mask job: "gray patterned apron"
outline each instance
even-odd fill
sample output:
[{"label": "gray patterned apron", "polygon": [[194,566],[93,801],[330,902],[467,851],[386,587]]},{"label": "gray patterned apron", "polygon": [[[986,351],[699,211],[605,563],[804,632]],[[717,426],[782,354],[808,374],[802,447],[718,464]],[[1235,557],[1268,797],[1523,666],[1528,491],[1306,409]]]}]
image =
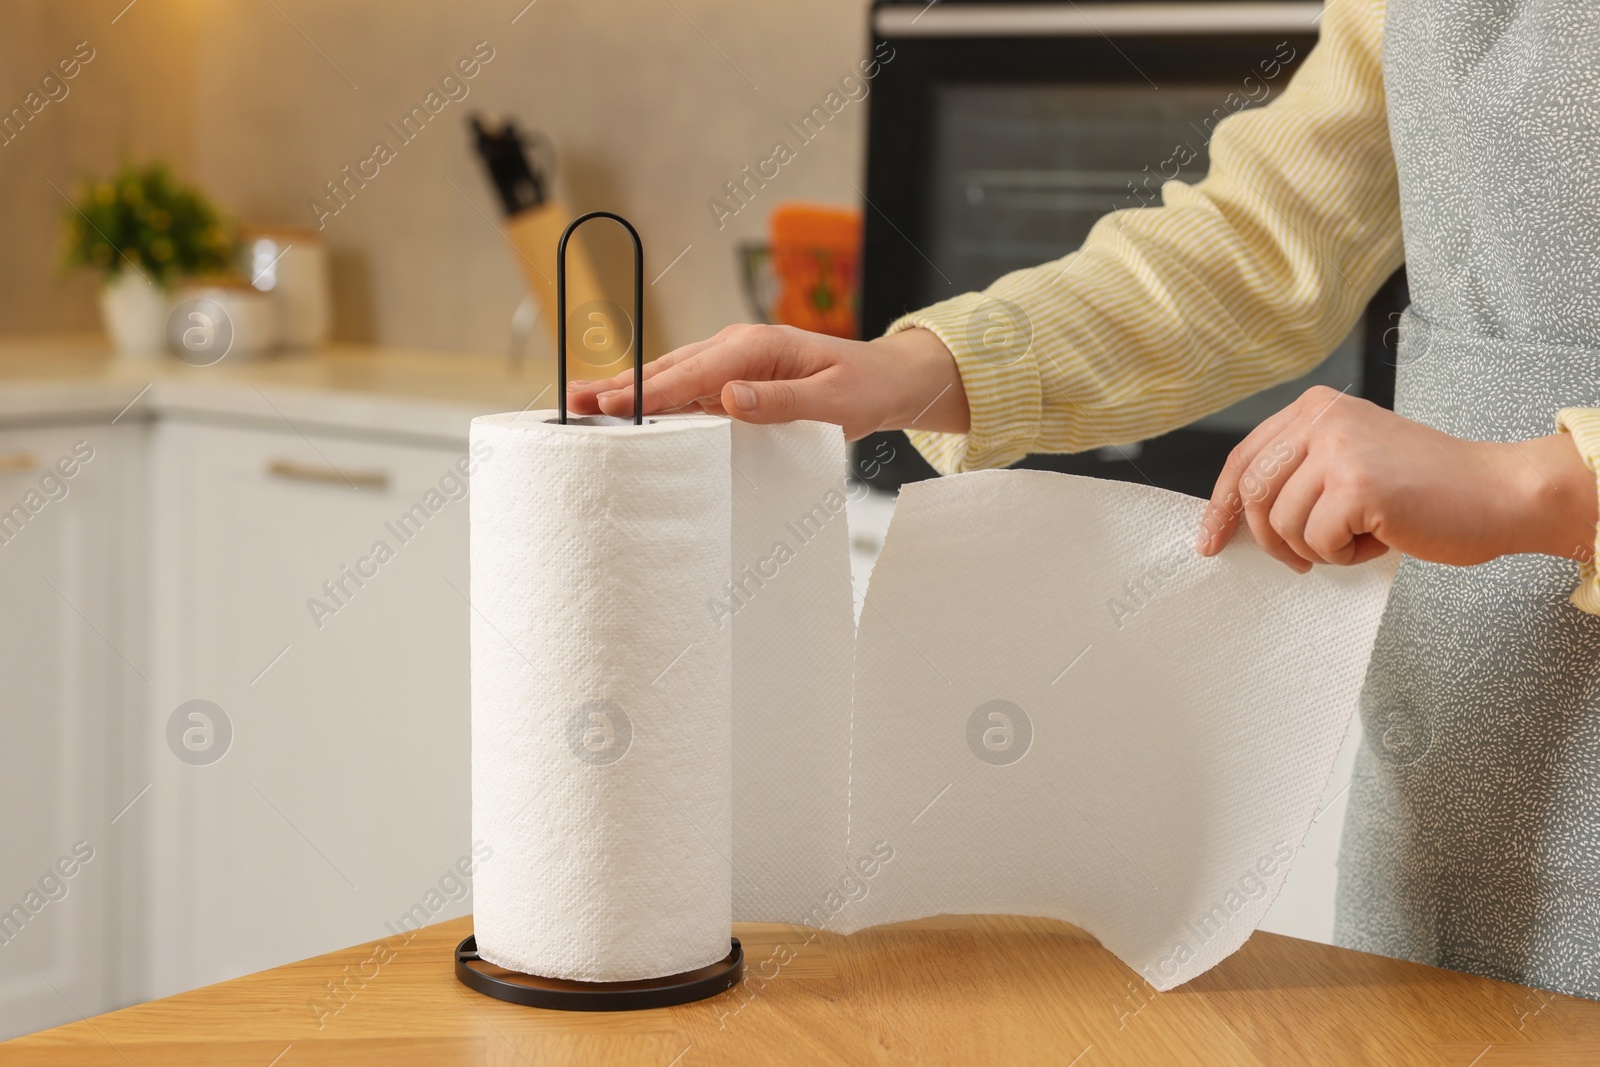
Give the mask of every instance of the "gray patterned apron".
[{"label": "gray patterned apron", "polygon": [[[1335,941],[1348,947],[1600,999],[1600,620],[1568,605],[1577,565],[1544,556],[1515,556],[1466,569],[1402,560],[1361,701],[1365,736],[1356,761],[1340,863]],[[1559,407],[1600,405],[1600,9],[1594,0],[1390,0],[1385,33],[1384,71],[1392,139],[1399,170],[1406,257],[1413,302],[1401,323],[1398,412],[1460,437],[1508,441],[1549,434]]]}]

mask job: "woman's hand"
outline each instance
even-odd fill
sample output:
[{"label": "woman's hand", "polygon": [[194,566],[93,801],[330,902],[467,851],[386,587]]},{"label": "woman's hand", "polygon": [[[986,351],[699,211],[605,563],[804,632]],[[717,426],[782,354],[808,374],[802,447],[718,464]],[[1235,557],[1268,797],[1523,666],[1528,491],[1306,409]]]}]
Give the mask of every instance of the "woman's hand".
[{"label": "woman's hand", "polygon": [[[645,366],[644,411],[705,411],[755,423],[813,420],[840,424],[851,441],[878,430],[913,428],[960,433],[968,431],[969,417],[965,394],[954,357],[933,332],[916,328],[868,342],[850,341],[784,326],[733,325],[706,340],[674,350]],[[568,405],[575,414],[632,415],[632,369],[607,380],[569,382]]]},{"label": "woman's hand", "polygon": [[1464,441],[1325,387],[1317,387],[1255,429],[1230,455],[1205,514],[1196,550],[1213,556],[1230,540],[1242,517],[1265,551],[1303,574],[1315,563],[1357,564],[1394,549],[1423,560],[1456,565],[1473,565],[1510,553],[1532,552],[1588,560],[1595,539],[1597,483],[1567,434],[1514,443]]}]

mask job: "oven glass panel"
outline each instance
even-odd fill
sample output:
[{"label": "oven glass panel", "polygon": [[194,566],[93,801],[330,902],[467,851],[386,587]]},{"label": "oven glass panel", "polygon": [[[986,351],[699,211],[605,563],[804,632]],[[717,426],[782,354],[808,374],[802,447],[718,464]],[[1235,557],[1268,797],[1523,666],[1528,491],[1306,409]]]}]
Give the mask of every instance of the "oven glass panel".
[{"label": "oven glass panel", "polygon": [[[1057,259],[1078,248],[1095,222],[1110,211],[1158,205],[1161,181],[1176,178],[1192,184],[1204,178],[1209,163],[1207,145],[1217,123],[1245,103],[1238,85],[1164,85],[1159,92],[1125,84],[1056,85],[952,84],[932,89],[932,142],[927,259],[920,282],[920,296],[930,303],[957,293],[983,288],[1007,272]],[[1312,374],[1249,398],[1194,425],[1201,428],[1245,432],[1315,383],[1361,394],[1361,326]]]}]

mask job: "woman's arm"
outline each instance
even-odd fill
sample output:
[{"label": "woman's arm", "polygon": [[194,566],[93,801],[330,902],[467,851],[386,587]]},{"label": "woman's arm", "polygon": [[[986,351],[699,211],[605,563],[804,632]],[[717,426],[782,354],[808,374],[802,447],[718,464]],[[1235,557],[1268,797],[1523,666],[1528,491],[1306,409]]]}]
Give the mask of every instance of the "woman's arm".
[{"label": "woman's arm", "polygon": [[1206,512],[1196,546],[1204,556],[1218,553],[1243,521],[1266,551],[1302,573],[1317,563],[1356,564],[1393,549],[1423,560],[1467,567],[1511,553],[1538,553],[1584,561],[1585,581],[1573,599],[1581,609],[1594,611],[1596,595],[1592,564],[1600,500],[1591,458],[1600,436],[1600,411],[1566,409],[1557,423],[1570,431],[1517,442],[1465,441],[1327,387],[1317,387],[1255,429],[1230,455]]},{"label": "woman's arm", "polygon": [[[1004,465],[1029,452],[1072,452],[1135,441],[1177,428],[1273,384],[1301,375],[1321,361],[1353,327],[1375,291],[1403,261],[1396,174],[1389,140],[1380,62],[1384,5],[1372,0],[1331,0],[1322,21],[1321,40],[1276,101],[1222,120],[1211,141],[1208,178],[1192,187],[1173,180],[1162,188],[1163,207],[1119,211],[1101,219],[1080,251],[1054,263],[1005,276],[983,293],[967,294],[908,316],[891,329],[918,325],[939,334],[959,363],[972,419],[968,435],[913,433],[913,442],[943,472]],[[977,331],[987,318],[1031,332],[1031,348],[1021,360],[986,350]]]},{"label": "woman's arm", "polygon": [[[970,420],[957,364],[939,337],[925,329],[909,329],[868,342],[846,340],[784,326],[739,324],[727,327],[712,337],[665,354],[645,367],[644,405],[646,412],[700,410],[758,423],[808,420],[837,423],[852,441],[877,430],[919,427],[940,432],[963,433]],[[631,370],[609,380],[569,383],[570,409],[581,414],[632,414]]]},{"label": "woman's arm", "polygon": [[[736,327],[657,359],[647,370],[646,410],[698,406],[757,422],[804,417],[842,423],[854,437],[876,429],[912,427],[914,442],[942,472],[1004,465],[1031,451],[1073,451],[1142,439],[1172,429],[1315,365],[1338,343],[1403,256],[1395,173],[1389,145],[1381,76],[1382,2],[1330,0],[1318,44],[1277,101],[1217,123],[1208,179],[1194,187],[1168,181],[1160,208],[1129,208],[1103,218],[1080,251],[1059,261],[1006,276],[985,292],[966,294],[906,317],[877,342],[845,342],[782,328]],[[569,398],[575,410],[626,413],[631,405],[628,373],[603,382],[574,383]],[[1262,73],[1241,71],[1240,95],[1259,95]],[[758,403],[742,407],[734,389]]]}]

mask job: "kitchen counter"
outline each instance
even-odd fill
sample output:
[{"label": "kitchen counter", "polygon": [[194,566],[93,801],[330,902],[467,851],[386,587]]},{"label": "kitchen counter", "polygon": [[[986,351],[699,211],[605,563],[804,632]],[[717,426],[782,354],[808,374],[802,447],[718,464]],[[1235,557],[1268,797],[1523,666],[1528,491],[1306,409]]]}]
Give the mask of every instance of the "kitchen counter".
[{"label": "kitchen counter", "polygon": [[[678,1007],[631,1013],[566,1013],[513,1006],[469,991],[453,977],[452,949],[471,929],[470,917],[424,928],[409,941],[365,944],[0,1044],[0,1064],[157,1065],[386,1065],[638,1063],[666,1067],[706,1064],[965,1064],[1148,1065],[1405,1064],[1458,1067],[1600,1063],[1600,1004],[1261,932],[1206,976],[1160,995],[1080,930],[1054,921],[1001,917],[944,917],[866,931],[848,938],[780,925],[737,924],[747,957],[746,983],[716,998]],[[331,996],[329,982],[343,983],[343,1000]]]},{"label": "kitchen counter", "polygon": [[18,425],[60,421],[139,418],[159,414],[292,424],[297,428],[464,442],[471,418],[484,413],[555,406],[554,367],[550,360],[527,360],[515,371],[507,355],[439,352],[380,346],[335,345],[310,353],[237,360],[230,356],[209,367],[193,367],[171,356],[142,360],[113,357],[100,337],[49,337],[0,340],[0,424]]}]

